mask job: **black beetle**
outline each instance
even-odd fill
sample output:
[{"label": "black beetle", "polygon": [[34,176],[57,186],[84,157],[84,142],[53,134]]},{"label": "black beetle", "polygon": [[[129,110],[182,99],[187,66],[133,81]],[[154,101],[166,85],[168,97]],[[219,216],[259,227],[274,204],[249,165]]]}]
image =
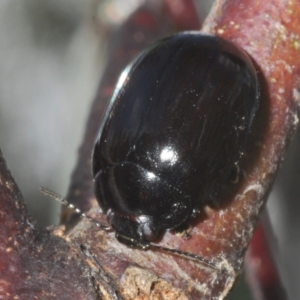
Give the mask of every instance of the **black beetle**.
[{"label": "black beetle", "polygon": [[119,241],[128,245],[143,248],[147,248],[161,230],[174,229],[187,222],[201,211],[206,204],[212,206],[222,204],[224,188],[232,184],[232,173],[238,165],[245,147],[245,143],[251,129],[259,100],[259,90],[256,71],[250,59],[245,52],[221,38],[192,32],[186,32],[162,39],[145,50],[125,69],[120,78],[101,124],[94,148],[92,167],[95,184],[96,197]]}]

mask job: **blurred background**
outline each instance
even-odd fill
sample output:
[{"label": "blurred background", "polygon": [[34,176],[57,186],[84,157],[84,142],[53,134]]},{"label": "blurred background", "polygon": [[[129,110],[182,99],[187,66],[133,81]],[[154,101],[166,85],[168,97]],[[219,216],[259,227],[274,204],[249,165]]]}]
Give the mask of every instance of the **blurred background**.
[{"label": "blurred background", "polygon": [[[22,192],[30,212],[41,228],[58,223],[60,207],[56,202],[44,197],[39,191],[39,187],[43,186],[62,195],[66,195],[70,177],[76,161],[78,148],[82,138],[91,103],[96,93],[105,59],[106,40],[110,32],[124,20],[143,0],[112,1],[98,0],[1,0],[0,5],[0,147],[13,176]],[[300,219],[298,215],[300,211],[300,186],[298,182],[300,178],[300,162],[298,156],[300,152],[300,135],[298,131],[269,199],[268,208],[278,242],[277,249],[280,268],[291,300],[300,299],[300,287],[298,283],[300,276]],[[243,282],[228,299],[252,299]],[[209,10],[212,1],[195,1],[203,17]]]}]

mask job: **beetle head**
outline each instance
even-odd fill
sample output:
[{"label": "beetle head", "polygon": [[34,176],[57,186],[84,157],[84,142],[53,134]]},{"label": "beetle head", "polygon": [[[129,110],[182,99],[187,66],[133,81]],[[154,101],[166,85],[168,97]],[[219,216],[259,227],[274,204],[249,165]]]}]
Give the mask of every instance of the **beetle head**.
[{"label": "beetle head", "polygon": [[110,209],[107,213],[107,219],[109,223],[116,232],[116,238],[122,243],[132,247],[140,248],[144,249],[148,248],[149,242],[154,241],[160,231],[160,227],[156,225],[152,218],[148,216],[142,215],[141,216],[127,215],[115,212]]}]

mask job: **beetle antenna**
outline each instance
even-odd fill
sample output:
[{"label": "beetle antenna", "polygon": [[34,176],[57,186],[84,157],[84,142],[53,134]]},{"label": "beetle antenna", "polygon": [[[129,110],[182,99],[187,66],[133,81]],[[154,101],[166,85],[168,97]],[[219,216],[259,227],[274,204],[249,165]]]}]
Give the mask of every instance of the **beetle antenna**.
[{"label": "beetle antenna", "polygon": [[71,209],[75,212],[79,214],[80,214],[81,217],[87,218],[87,219],[98,227],[106,231],[112,230],[111,229],[111,227],[107,225],[104,225],[98,222],[97,221],[86,214],[80,209],[71,203],[69,203],[66,199],[59,195],[54,192],[42,187],[40,187],[40,190],[44,195],[49,196],[53,198],[57,201],[61,203]]},{"label": "beetle antenna", "polygon": [[176,254],[180,256],[186,257],[186,258],[195,260],[207,266],[215,269],[219,269],[216,264],[209,260],[195,254],[192,254],[192,253],[165,247],[159,246],[151,243],[150,245],[149,243],[149,248],[150,248],[173,254]]},{"label": "beetle antenna", "polygon": [[[66,199],[52,191],[49,190],[43,187],[40,187],[40,190],[44,195],[49,196],[53,198],[57,201],[61,203],[71,209],[82,217],[88,218],[87,219],[98,227],[106,231],[108,231],[112,229],[110,226],[101,224],[86,214],[80,209],[71,203],[69,203]],[[165,247],[159,246],[152,243],[149,243],[146,248],[165,252],[173,254],[176,254],[180,256],[186,257],[186,258],[195,260],[207,266],[215,269],[219,269],[216,264],[209,260],[199,256],[192,253]]]}]

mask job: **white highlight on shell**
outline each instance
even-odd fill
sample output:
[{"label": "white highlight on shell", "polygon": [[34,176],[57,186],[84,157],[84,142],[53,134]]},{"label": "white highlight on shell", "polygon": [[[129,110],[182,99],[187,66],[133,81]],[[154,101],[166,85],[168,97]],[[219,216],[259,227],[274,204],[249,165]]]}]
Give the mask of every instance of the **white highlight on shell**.
[{"label": "white highlight on shell", "polygon": [[147,179],[150,180],[155,180],[157,177],[154,173],[150,172],[147,172]]},{"label": "white highlight on shell", "polygon": [[132,65],[128,66],[125,69],[121,74],[119,78],[117,83],[116,88],[118,90],[122,87],[128,76],[129,70],[131,66]]},{"label": "white highlight on shell", "polygon": [[179,157],[178,154],[172,147],[168,146],[164,148],[163,149],[160,154],[160,160],[163,162],[165,162],[171,165],[173,165],[177,162]]}]

